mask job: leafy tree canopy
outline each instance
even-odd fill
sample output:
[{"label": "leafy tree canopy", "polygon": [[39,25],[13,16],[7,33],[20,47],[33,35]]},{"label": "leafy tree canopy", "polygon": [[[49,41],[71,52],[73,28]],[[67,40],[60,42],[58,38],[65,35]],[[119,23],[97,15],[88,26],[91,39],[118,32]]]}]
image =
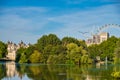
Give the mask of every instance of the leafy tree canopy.
[{"label": "leafy tree canopy", "polygon": [[5,57],[5,56],[7,52],[7,45],[1,41],[0,42],[0,58]]}]

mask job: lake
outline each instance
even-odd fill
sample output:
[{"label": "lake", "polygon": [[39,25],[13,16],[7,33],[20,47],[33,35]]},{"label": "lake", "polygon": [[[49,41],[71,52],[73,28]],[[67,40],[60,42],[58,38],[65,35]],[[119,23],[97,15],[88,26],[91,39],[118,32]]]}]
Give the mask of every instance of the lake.
[{"label": "lake", "polygon": [[20,64],[13,62],[0,62],[0,80],[113,80],[112,76],[111,78],[111,73],[115,70],[117,69],[120,70],[120,65],[107,64],[106,66],[106,64],[102,65],[98,64],[93,64],[85,65],[87,64],[81,65],[66,65],[62,64],[54,65],[36,64],[30,64],[24,63],[26,64]]}]

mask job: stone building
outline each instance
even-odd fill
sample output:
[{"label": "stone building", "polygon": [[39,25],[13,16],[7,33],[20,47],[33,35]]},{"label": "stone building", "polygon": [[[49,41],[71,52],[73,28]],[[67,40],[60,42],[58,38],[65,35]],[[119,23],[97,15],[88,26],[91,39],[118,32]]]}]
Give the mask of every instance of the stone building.
[{"label": "stone building", "polygon": [[101,32],[103,33],[93,35],[91,39],[87,39],[86,42],[87,46],[91,45],[92,44],[99,44],[104,41],[108,39],[109,37],[109,33],[105,32]]},{"label": "stone building", "polygon": [[108,39],[109,38],[109,34],[105,32],[101,32],[103,33],[100,33],[100,43]]},{"label": "stone building", "polygon": [[6,58],[8,58],[10,60],[15,60],[16,58],[16,52],[19,48],[23,47],[26,48],[30,46],[28,45],[26,45],[22,40],[18,45],[12,42],[8,41],[7,45],[7,49],[8,55],[7,53]]}]

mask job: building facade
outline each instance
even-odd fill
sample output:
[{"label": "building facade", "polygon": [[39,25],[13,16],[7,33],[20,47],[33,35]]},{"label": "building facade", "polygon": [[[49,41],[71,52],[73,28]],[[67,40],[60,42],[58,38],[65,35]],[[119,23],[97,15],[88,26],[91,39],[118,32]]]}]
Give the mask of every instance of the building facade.
[{"label": "building facade", "polygon": [[7,50],[8,54],[6,56],[7,59],[11,60],[15,60],[16,58],[16,51],[20,48],[22,47],[25,48],[29,47],[29,45],[26,45],[22,40],[17,46],[15,43],[8,41],[7,46]]},{"label": "building facade", "polygon": [[87,46],[91,45],[92,44],[99,44],[108,39],[109,37],[109,33],[105,32],[102,32],[102,33],[94,35],[93,35],[91,39],[87,39],[86,42]]},{"label": "building facade", "polygon": [[105,32],[101,32],[103,33],[100,33],[100,43],[108,39],[109,38],[109,34]]}]

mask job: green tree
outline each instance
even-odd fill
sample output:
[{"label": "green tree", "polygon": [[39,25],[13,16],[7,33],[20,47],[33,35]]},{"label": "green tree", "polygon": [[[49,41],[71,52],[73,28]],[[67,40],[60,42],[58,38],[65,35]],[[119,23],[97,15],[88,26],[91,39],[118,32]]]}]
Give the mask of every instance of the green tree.
[{"label": "green tree", "polygon": [[7,52],[7,45],[1,41],[0,42],[0,58],[5,57]]},{"label": "green tree", "polygon": [[21,47],[21,48],[18,49],[16,53],[16,62],[17,62],[21,61],[19,60],[23,58],[21,57],[22,55],[25,59],[26,58],[25,54],[26,48]]},{"label": "green tree", "polygon": [[50,52],[49,50],[50,54],[47,60],[47,63],[58,64],[62,63],[63,62],[64,64],[65,59],[64,61],[66,53],[66,48],[61,45],[58,45],[56,46],[51,47],[51,48]]},{"label": "green tree", "polygon": [[119,39],[113,36],[109,38],[105,41],[104,41],[100,44],[96,45],[96,44],[89,46],[88,47],[89,56],[93,59],[97,58],[96,57],[96,56],[100,56],[100,59],[104,61],[106,57],[107,57],[109,61],[113,61],[114,53],[114,49],[116,48],[116,44],[118,40]]},{"label": "green tree", "polygon": [[48,35],[44,35],[39,39],[38,40],[36,44],[37,49],[42,52],[43,52],[44,48],[49,45],[56,46],[56,45],[60,45],[61,43],[60,39],[54,34],[50,34]]},{"label": "green tree", "polygon": [[45,46],[47,45],[48,39],[47,35],[43,35],[40,39],[39,38],[36,44],[35,44],[37,49],[42,52],[43,51]]},{"label": "green tree", "polygon": [[19,63],[26,63],[28,60],[26,57],[25,53],[22,53],[20,57]]},{"label": "green tree", "polygon": [[86,54],[86,50],[84,50],[82,46],[79,47],[78,45],[74,43],[71,43],[67,45],[67,56],[66,56],[68,60],[66,61],[69,63],[73,63],[74,64],[75,63],[80,64],[81,60],[81,56],[84,54]]},{"label": "green tree", "polygon": [[96,56],[100,56],[100,52],[99,47],[97,44],[93,44],[93,45],[88,46],[88,51],[89,55],[92,59],[96,59]]},{"label": "green tree", "polygon": [[48,37],[48,44],[49,44],[54,46],[62,44],[61,43],[60,39],[54,34],[49,34]]},{"label": "green tree", "polygon": [[41,53],[39,51],[35,50],[34,51],[30,57],[29,56],[29,61],[32,63],[36,63],[40,62],[41,58]]},{"label": "green tree", "polygon": [[116,43],[117,47],[115,49],[114,55],[115,53],[114,62],[116,64],[118,64],[119,63],[120,65],[120,40]]},{"label": "green tree", "polygon": [[33,45],[31,45],[27,48],[26,48],[25,52],[26,58],[30,58],[28,57],[34,52],[35,48]]},{"label": "green tree", "polygon": [[[63,56],[61,56],[66,54],[66,48],[61,45],[51,46],[53,45],[49,45],[44,48],[44,53],[43,53],[45,61],[46,64],[46,62],[49,63],[55,63],[59,62],[57,63],[61,62],[63,61],[57,61],[60,60],[64,60],[60,58],[62,57],[63,59]],[[59,57],[58,58],[58,56],[59,56]]]},{"label": "green tree", "polygon": [[76,39],[71,37],[64,37],[62,40],[62,45],[65,46],[70,43],[74,43],[78,45],[79,46],[80,46],[80,42]]},{"label": "green tree", "polygon": [[117,38],[113,36],[111,37],[107,40],[103,42],[99,45],[100,55],[101,59],[104,60],[107,55],[108,60],[113,61],[114,53],[114,49],[116,48],[116,44],[118,40],[118,38]]}]

